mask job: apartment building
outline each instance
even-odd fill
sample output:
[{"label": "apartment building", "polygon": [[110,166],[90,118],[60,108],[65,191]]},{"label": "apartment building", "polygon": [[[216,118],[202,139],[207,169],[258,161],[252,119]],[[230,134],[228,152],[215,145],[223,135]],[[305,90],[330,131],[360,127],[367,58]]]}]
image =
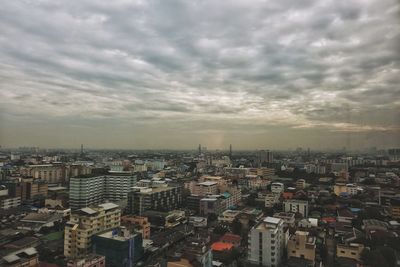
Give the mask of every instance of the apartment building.
[{"label": "apartment building", "polygon": [[225,211],[221,213],[222,214],[218,217],[218,221],[221,223],[227,223],[229,224],[233,222],[238,216],[241,212],[237,210],[225,210]]},{"label": "apartment building", "polygon": [[198,183],[198,184],[194,186],[192,194],[197,195],[203,196],[212,194],[213,195],[218,193],[218,183],[216,182],[210,181],[206,181],[204,182]]},{"label": "apartment building", "polygon": [[136,175],[130,174],[124,175],[109,175],[90,177],[74,177],[70,179],[70,191],[69,200],[71,209],[74,210],[81,208],[99,204],[107,201],[116,202],[127,198],[131,187],[135,185],[137,179]]},{"label": "apartment building", "polygon": [[261,221],[257,224],[251,229],[249,234],[248,257],[249,262],[260,266],[271,267],[275,267],[280,266],[283,253],[284,249],[285,239],[283,220],[276,218],[271,217],[267,217]]},{"label": "apartment building", "polygon": [[20,198],[21,203],[27,204],[31,204],[34,200],[34,199],[42,197],[42,198],[46,198],[48,193],[48,183],[43,180],[31,178],[18,178],[10,181],[7,181],[6,186],[8,189],[8,195],[12,198]]},{"label": "apartment building", "polygon": [[266,193],[265,200],[265,207],[270,208],[274,207],[275,204],[279,203],[279,195],[272,193],[268,193],[267,195]]},{"label": "apartment building", "polygon": [[284,185],[283,183],[275,182],[271,184],[271,192],[275,194],[279,194],[280,195],[284,190]]},{"label": "apartment building", "polygon": [[163,187],[155,187],[151,188],[147,187],[133,187],[131,192],[128,193],[128,197],[127,210],[132,214],[136,214],[141,215],[144,211],[148,210],[165,211],[170,211],[176,209],[180,206],[182,199],[181,188],[179,187],[161,186]]},{"label": "apartment building", "polygon": [[304,218],[307,218],[308,216],[309,209],[308,205],[308,201],[302,200],[285,200],[283,204],[284,208],[284,212],[300,213]]},{"label": "apartment building", "polygon": [[304,259],[309,261],[313,267],[315,262],[316,248],[316,238],[310,235],[309,232],[303,231],[296,231],[295,234],[291,235],[287,243],[287,254],[288,258],[292,258],[291,257]]},{"label": "apartment building", "polygon": [[111,203],[105,203],[97,206],[83,208],[71,213],[70,220],[66,223],[64,235],[64,255],[69,258],[74,258],[83,256],[91,251],[91,237],[97,233],[115,228],[120,226],[120,221],[121,211],[118,205]]},{"label": "apartment building", "polygon": [[298,179],[296,182],[296,189],[303,190],[301,189],[305,189],[306,185],[306,183],[304,179]]}]

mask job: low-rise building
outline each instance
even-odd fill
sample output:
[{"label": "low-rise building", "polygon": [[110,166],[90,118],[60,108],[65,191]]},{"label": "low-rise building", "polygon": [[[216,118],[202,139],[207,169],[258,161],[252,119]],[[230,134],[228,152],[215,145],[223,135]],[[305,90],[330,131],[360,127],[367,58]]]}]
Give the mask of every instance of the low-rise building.
[{"label": "low-rise building", "polygon": [[298,179],[296,182],[296,189],[302,190],[305,189],[306,183],[304,179]]},{"label": "low-rise building", "polygon": [[67,262],[67,267],[105,267],[106,265],[105,257],[103,255],[89,254],[81,258],[73,259],[72,259]]},{"label": "low-rise building", "polygon": [[124,226],[128,227],[128,229],[137,228],[139,228],[139,230],[142,234],[143,239],[150,239],[151,228],[150,227],[150,223],[147,217],[141,216],[130,215],[126,215],[121,217],[121,224]]},{"label": "low-rise building", "polygon": [[316,238],[312,236],[310,236],[309,232],[301,231],[296,231],[294,235],[291,235],[288,241],[287,246],[287,252],[288,258],[294,257],[297,258],[302,258],[308,260],[312,262],[312,266],[314,266],[315,259],[316,253]]},{"label": "low-rise building", "polygon": [[227,223],[229,224],[233,222],[241,212],[237,210],[224,210],[226,211],[222,212],[218,218],[218,221],[222,223]]},{"label": "low-rise building", "polygon": [[269,193],[265,195],[265,207],[270,208],[274,207],[275,204],[279,203],[279,195],[277,194],[271,193]]},{"label": "low-rise building", "polygon": [[361,257],[361,254],[364,249],[364,245],[362,244],[354,243],[350,243],[348,244],[337,244],[336,251],[336,256],[339,257],[347,258],[352,259],[359,261],[360,261]]},{"label": "low-rise building", "polygon": [[284,210],[285,212],[300,213],[305,219],[306,217],[307,219],[309,210],[308,205],[308,201],[302,200],[295,200],[291,199],[293,200],[287,200],[283,202]]},{"label": "low-rise building", "polygon": [[94,235],[92,239],[92,244],[94,253],[105,256],[107,265],[112,266],[132,266],[139,261],[142,257],[144,252],[143,249],[143,244],[142,237],[141,233],[131,233],[127,228],[123,227],[119,227],[111,230],[107,230],[103,232]]},{"label": "low-rise building", "polygon": [[271,185],[271,192],[275,194],[279,194],[280,195],[283,191],[284,193],[284,184],[279,182],[273,182]]},{"label": "low-rise building", "polygon": [[288,227],[294,227],[295,225],[295,215],[294,213],[286,212],[278,212],[280,213],[276,213],[272,216],[275,218],[278,218],[283,220],[284,221],[284,225]]},{"label": "low-rise building", "polygon": [[16,251],[3,257],[0,261],[0,266],[4,266],[4,267],[8,266],[13,267],[39,267],[39,264],[38,253],[36,249],[32,247],[31,247]]}]

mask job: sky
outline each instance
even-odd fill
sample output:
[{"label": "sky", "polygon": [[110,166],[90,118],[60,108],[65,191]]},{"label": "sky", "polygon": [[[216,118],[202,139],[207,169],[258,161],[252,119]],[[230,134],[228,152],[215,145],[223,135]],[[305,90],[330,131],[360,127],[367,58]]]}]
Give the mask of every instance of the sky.
[{"label": "sky", "polygon": [[87,0],[64,1],[58,0],[4,0],[0,6],[0,145],[4,147],[29,146],[79,148],[81,143],[90,148],[158,149],[163,148],[182,149],[195,148],[200,144],[211,149],[227,149],[231,143],[234,149],[283,149],[308,146],[313,149],[340,148],[355,149],[372,147],[387,148],[400,146],[400,2],[396,0],[247,0],[229,1],[201,0],[145,0],[139,1],[117,0],[109,1]]}]

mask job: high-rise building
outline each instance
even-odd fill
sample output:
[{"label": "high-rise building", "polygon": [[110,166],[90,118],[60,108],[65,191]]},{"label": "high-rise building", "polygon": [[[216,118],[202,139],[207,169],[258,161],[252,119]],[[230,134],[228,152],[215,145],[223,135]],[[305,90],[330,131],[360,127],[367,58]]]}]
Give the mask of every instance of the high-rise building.
[{"label": "high-rise building", "polygon": [[64,255],[69,258],[76,258],[85,255],[91,251],[92,240],[92,236],[100,232],[115,228],[120,226],[120,221],[121,211],[118,205],[111,203],[105,203],[94,207],[88,207],[80,209],[72,213],[68,222],[66,223],[64,235]]},{"label": "high-rise building", "polygon": [[273,163],[274,161],[273,152],[269,150],[262,150],[258,151],[258,162],[259,166],[262,166],[268,163]]},{"label": "high-rise building", "polygon": [[266,217],[266,218],[258,223],[251,229],[249,234],[248,257],[249,262],[260,266],[271,267],[275,267],[280,266],[281,261],[283,254],[285,244],[284,223],[282,219],[270,217]]},{"label": "high-rise building", "polygon": [[137,214],[141,215],[144,211],[148,210],[165,211],[170,211],[176,209],[180,206],[181,202],[181,188],[179,187],[161,186],[163,187],[134,187],[128,195],[128,201],[127,210],[132,214]]},{"label": "high-rise building", "polygon": [[74,177],[70,179],[70,194],[69,196],[70,206],[72,210],[99,204],[107,201],[116,202],[127,198],[130,188],[135,185],[137,179],[136,175],[130,174],[124,175],[110,175],[91,177]]},{"label": "high-rise building", "polygon": [[20,198],[21,203],[27,204],[31,204],[35,202],[35,200],[40,198],[45,199],[48,193],[48,185],[46,181],[40,179],[28,178],[22,178],[14,179],[6,182],[5,184],[8,190],[8,195],[13,198]]}]

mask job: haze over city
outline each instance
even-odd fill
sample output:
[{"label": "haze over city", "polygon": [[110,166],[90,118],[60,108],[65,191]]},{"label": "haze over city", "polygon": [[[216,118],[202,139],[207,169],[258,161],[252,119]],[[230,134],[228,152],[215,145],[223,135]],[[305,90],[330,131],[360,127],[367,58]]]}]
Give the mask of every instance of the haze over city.
[{"label": "haze over city", "polygon": [[0,11],[0,145],[8,147],[29,146],[79,148],[81,143],[90,148],[171,148],[180,149],[194,148],[200,143],[215,149],[227,148],[232,143],[236,149],[311,147],[315,149],[348,147],[354,149],[375,146],[385,148],[400,146],[400,118],[399,105],[400,59],[399,2],[394,0],[306,1],[86,1],[3,1]]}]

